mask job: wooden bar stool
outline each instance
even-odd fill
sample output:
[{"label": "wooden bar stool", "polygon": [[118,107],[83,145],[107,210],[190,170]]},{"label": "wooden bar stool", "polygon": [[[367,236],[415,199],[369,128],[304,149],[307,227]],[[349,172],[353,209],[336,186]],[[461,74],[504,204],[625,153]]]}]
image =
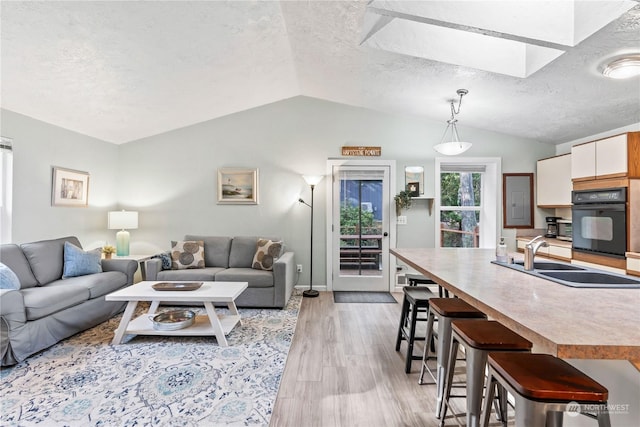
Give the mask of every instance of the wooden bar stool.
[{"label": "wooden bar stool", "polygon": [[427,365],[428,360],[434,359],[430,354],[430,345],[425,345],[423,354],[421,371],[419,379],[419,384],[423,384],[424,376],[425,371],[429,373],[436,383],[437,393],[436,417],[440,418],[442,411],[442,404],[444,393],[444,383],[446,376],[445,368],[449,357],[449,345],[451,338],[451,322],[455,319],[485,319],[486,315],[461,299],[457,298],[432,298],[429,302],[429,308],[427,318],[427,335],[425,338],[427,343],[431,342],[434,333],[433,328],[434,321],[437,319],[436,370],[436,376]]},{"label": "wooden bar stool", "polygon": [[416,326],[418,321],[427,321],[427,317],[420,317],[419,313],[425,313],[429,306],[429,300],[435,296],[427,287],[411,286],[403,287],[404,296],[396,343],[396,351],[400,351],[401,343],[403,340],[407,340],[408,346],[406,355],[405,372],[410,373],[413,360],[419,360],[423,358],[419,356],[413,356],[414,341],[424,341],[426,337],[416,337]]},{"label": "wooden bar stool", "polygon": [[493,352],[488,355],[487,395],[484,402],[482,416],[482,426],[487,427],[489,421],[490,403],[493,398],[495,385],[500,385],[507,389],[515,398],[515,427],[561,427],[563,418],[563,412],[567,411],[585,413],[595,412],[599,427],[611,427],[607,406],[608,390],[587,375],[563,360],[547,354],[541,354],[506,352]]},{"label": "wooden bar stool", "polygon": [[[445,381],[444,406],[440,426],[443,426],[450,403],[451,392],[456,362],[456,357],[460,344],[465,348],[466,366],[466,426],[479,427],[481,414],[485,372],[489,351],[530,352],[532,347],[532,343],[496,321],[488,320],[455,320],[451,323],[452,329],[448,361],[446,367],[447,376]],[[506,427],[506,394],[501,401],[500,419]]]},{"label": "wooden bar stool", "polygon": [[[407,280],[409,286],[426,285],[433,285],[437,283],[431,279],[425,276],[417,274],[406,274],[405,276]],[[444,293],[444,297],[449,297],[449,290],[444,289],[438,284],[439,298],[443,298],[443,291]]]}]

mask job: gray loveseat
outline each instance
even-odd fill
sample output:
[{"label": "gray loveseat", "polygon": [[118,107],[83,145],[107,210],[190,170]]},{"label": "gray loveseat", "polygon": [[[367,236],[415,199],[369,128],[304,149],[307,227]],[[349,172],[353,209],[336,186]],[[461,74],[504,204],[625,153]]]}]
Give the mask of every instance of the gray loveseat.
[{"label": "gray loveseat", "polygon": [[97,325],[107,320],[124,309],[125,302],[105,302],[105,295],[123,287],[131,285],[138,266],[135,260],[102,260],[101,265],[104,272],[62,279],[64,263],[64,244],[66,240],[81,249],[80,243],[76,237],[63,238],[20,244],[5,244],[0,246],[0,261],[16,274],[20,283],[20,289],[0,289],[0,353],[2,366],[12,365],[21,361],[33,354],[79,332]]},{"label": "gray loveseat", "polygon": [[[257,245],[258,237],[252,236],[238,236],[234,237],[186,235],[184,241],[204,241],[204,268],[182,269],[162,269],[162,260],[156,258],[145,261],[146,280],[155,281],[215,281],[248,282],[248,288],[236,299],[236,305],[240,307],[250,307],[283,308],[287,303],[293,290],[297,274],[294,253],[285,251],[274,262],[272,271],[251,268]],[[282,240],[278,238],[268,238],[274,241]]]}]

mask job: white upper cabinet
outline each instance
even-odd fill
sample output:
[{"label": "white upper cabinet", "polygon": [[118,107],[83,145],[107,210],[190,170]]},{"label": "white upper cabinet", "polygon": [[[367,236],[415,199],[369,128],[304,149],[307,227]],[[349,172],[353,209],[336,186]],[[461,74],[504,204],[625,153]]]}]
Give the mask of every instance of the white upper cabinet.
[{"label": "white upper cabinet", "polygon": [[595,142],[588,143],[574,146],[571,149],[571,179],[586,178],[594,179],[596,175],[596,155]]},{"label": "white upper cabinet", "polygon": [[537,163],[536,183],[537,189],[536,195],[537,205],[541,207],[562,207],[571,205],[572,178],[571,174],[572,166],[572,154],[568,154],[540,160]]},{"label": "white upper cabinet", "polygon": [[602,178],[616,176],[626,176],[628,172],[628,155],[627,134],[623,134],[584,144],[576,145],[571,148],[571,179],[589,179]]},{"label": "white upper cabinet", "polygon": [[602,140],[596,141],[596,176],[601,176],[617,174],[627,174],[627,133]]}]

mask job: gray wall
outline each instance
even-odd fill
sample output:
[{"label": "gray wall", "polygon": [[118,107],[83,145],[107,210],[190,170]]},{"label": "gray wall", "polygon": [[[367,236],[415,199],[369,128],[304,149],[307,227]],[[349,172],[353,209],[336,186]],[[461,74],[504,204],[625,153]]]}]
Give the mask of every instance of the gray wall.
[{"label": "gray wall", "polygon": [[[431,147],[441,139],[446,123],[404,116],[397,116],[305,97],[290,99],[129,143],[121,146],[118,200],[123,207],[140,211],[140,229],[132,231],[132,246],[137,253],[169,249],[169,241],[190,233],[221,235],[245,235],[282,236],[290,247],[296,251],[297,262],[305,265],[300,284],[308,284],[308,267],[309,209],[297,202],[298,197],[309,200],[309,188],[301,178],[301,174],[325,174],[327,158],[340,157],[340,148],[344,145],[382,146],[382,159],[396,159],[398,192],[404,184],[404,165],[425,165],[426,195],[433,195],[435,153]],[[490,132],[461,127],[460,133],[475,144],[465,155],[469,157],[503,157],[503,172],[535,172],[535,160],[554,155],[553,146]],[[218,205],[216,193],[217,169],[224,167],[258,167],[260,176],[260,204],[255,206]],[[410,210],[404,212],[408,218],[408,226],[398,226],[398,247],[434,246],[434,217],[428,215],[426,201],[416,201]],[[325,283],[325,202],[327,182],[325,178],[315,190],[314,283]]]},{"label": "gray wall", "polygon": [[[1,130],[2,136],[13,138],[13,200],[12,241],[19,243],[42,239],[74,235],[78,236],[84,247],[97,247],[102,245],[109,236],[107,228],[107,211],[115,206],[118,174],[118,156],[119,146],[86,136],[9,111],[1,110]],[[89,172],[89,207],[51,207],[52,170],[53,166]]]},{"label": "gray wall", "polygon": [[[21,242],[72,234],[78,236],[85,247],[95,247],[115,240],[115,232],[106,229],[106,211],[118,208],[134,209],[140,212],[139,229],[131,231],[131,253],[150,253],[168,249],[170,240],[180,239],[185,234],[281,236],[296,254],[297,262],[305,266],[299,284],[308,284],[309,209],[296,201],[300,197],[309,200],[309,190],[301,174],[325,174],[327,159],[339,157],[342,145],[382,146],[382,159],[396,159],[398,192],[404,185],[404,166],[425,166],[425,195],[433,196],[435,151],[431,147],[439,141],[444,130],[446,116],[440,121],[388,114],[305,97],[290,99],[118,146],[85,136],[2,109],[2,135],[14,138],[14,210],[13,241]],[[466,127],[461,118],[460,135],[474,144],[465,157],[502,157],[502,172],[535,172],[535,160],[556,154],[554,146]],[[248,206],[217,205],[217,169],[223,167],[259,168],[260,204]],[[51,208],[51,169],[54,165],[91,172],[89,208]],[[428,215],[426,201],[416,201],[410,210],[403,212],[408,218],[408,226],[398,226],[398,247],[434,246],[434,217]],[[325,203],[326,179],[315,190],[314,283],[325,283]],[[538,212],[537,221],[545,214]]]}]

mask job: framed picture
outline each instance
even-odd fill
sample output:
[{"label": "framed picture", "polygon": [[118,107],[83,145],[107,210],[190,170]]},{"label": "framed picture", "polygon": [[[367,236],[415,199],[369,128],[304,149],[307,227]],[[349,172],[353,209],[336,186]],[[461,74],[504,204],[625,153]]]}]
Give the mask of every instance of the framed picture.
[{"label": "framed picture", "polygon": [[533,206],[533,173],[505,173],[503,176],[503,228],[533,228],[534,211]]},{"label": "framed picture", "polygon": [[410,192],[411,197],[419,197],[420,195],[420,183],[418,182],[408,182],[406,185],[406,191]]},{"label": "framed picture", "polygon": [[258,169],[228,168],[218,169],[218,204],[258,204]]},{"label": "framed picture", "polygon": [[421,166],[406,166],[405,169],[405,185],[407,190],[410,191],[408,185],[417,183],[417,194],[412,194],[413,197],[418,197],[424,193],[424,168]]},{"label": "framed picture", "polygon": [[57,167],[53,167],[52,188],[52,206],[88,207],[89,178],[89,173],[80,171]]}]

